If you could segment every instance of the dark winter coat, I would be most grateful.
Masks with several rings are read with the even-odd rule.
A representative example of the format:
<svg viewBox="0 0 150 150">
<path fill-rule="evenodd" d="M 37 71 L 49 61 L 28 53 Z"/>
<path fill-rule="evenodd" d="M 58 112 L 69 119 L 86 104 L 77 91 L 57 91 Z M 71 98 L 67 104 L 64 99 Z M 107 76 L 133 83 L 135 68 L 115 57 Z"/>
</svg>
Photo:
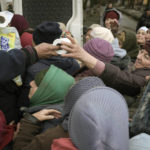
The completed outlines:
<svg viewBox="0 0 150 150">
<path fill-rule="evenodd" d="M 15 50 L 15 49 L 8 52 L 0 51 L 0 66 L 1 70 L 0 79 L 0 108 L 4 113 L 6 117 L 7 123 L 8 123 L 13 120 L 17 122 L 18 121 L 19 121 L 19 106 L 21 102 L 18 101 L 18 100 L 20 93 L 20 88 L 22 87 L 18 87 L 14 81 L 12 81 L 13 78 L 20 74 L 23 74 L 25 71 L 26 67 L 34 63 L 38 59 L 36 51 L 33 48 L 29 47 L 28 48 L 20 50 Z"/>
<path fill-rule="evenodd" d="M 150 134 L 150 81 L 145 89 L 144 93 L 140 101 L 140 104 L 135 115 L 133 119 L 133 121 L 131 125 L 131 131 L 130 129 L 131 133 L 130 131 L 131 136 L 133 136 L 137 135 L 141 133 L 145 133 Z"/>
<path fill-rule="evenodd" d="M 24 84 L 23 84 L 20 96 L 19 101 L 22 101 L 23 105 L 28 107 L 29 105 L 29 101 L 30 103 L 28 96 L 30 87 L 29 83 L 33 80 L 34 80 L 35 75 L 42 70 L 49 68 L 51 64 L 53 64 L 58 67 L 65 71 L 69 74 L 72 75 L 77 71 L 81 68 L 80 67 L 78 63 L 75 59 L 71 58 L 66 58 L 59 56 L 54 56 L 48 59 L 42 59 L 37 62 L 31 66 L 29 67 L 28 67 L 26 75 Z"/>
<path fill-rule="evenodd" d="M 21 122 L 20 131 L 14 141 L 14 150 L 51 150 L 51 145 L 53 140 L 62 137 L 68 137 L 68 135 L 61 126 L 59 126 L 52 128 L 47 129 L 46 131 L 41 134 L 39 134 L 40 130 L 41 129 L 39 125 L 31 123 L 31 122 L 25 119 L 22 119 Z"/>
<path fill-rule="evenodd" d="M 119 91 L 120 93 L 131 96 L 135 96 L 139 94 L 141 90 L 141 87 L 143 87 L 147 84 L 146 83 L 145 77 L 149 75 L 150 75 L 150 68 L 145 68 L 137 69 L 131 72 L 127 71 L 122 71 L 117 67 L 111 64 L 108 64 L 106 63 L 104 72 L 100 76 L 100 77 L 104 82 L 106 85 L 111 87 Z"/>
<path fill-rule="evenodd" d="M 0 76 L 0 84 L 1 82 L 5 83 L 4 82 L 9 80 L 12 79 L 18 75 L 23 73 L 25 71 L 26 67 L 34 63 L 38 60 L 38 57 L 36 52 L 33 48 L 29 47 L 28 46 L 28 50 L 27 48 L 22 49 L 22 51 L 15 49 L 8 52 L 2 51 L 0 51 L 0 67 L 1 71 Z"/>
</svg>

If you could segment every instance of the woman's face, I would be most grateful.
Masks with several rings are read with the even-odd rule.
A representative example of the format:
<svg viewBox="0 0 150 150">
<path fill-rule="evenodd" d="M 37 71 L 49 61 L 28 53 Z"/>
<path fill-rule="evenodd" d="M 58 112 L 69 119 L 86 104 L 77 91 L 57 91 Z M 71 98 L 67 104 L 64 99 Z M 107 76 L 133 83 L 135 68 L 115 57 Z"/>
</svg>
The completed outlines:
<svg viewBox="0 0 150 150">
<path fill-rule="evenodd" d="M 30 100 L 31 98 L 34 94 L 38 88 L 38 87 L 35 82 L 34 80 L 30 82 L 30 88 L 29 95 L 28 96 Z"/>
<path fill-rule="evenodd" d="M 92 30 L 93 29 L 89 29 L 87 32 L 85 37 L 86 41 L 86 42 L 91 39 L 91 35 L 90 34 Z"/>
<path fill-rule="evenodd" d="M 146 38 L 147 32 L 141 29 L 142 30 L 138 30 L 136 35 L 137 43 L 141 45 L 144 45 L 146 41 Z"/>
<path fill-rule="evenodd" d="M 140 50 L 134 65 L 135 69 L 144 68 L 150 68 L 150 56 L 148 52 L 146 50 L 142 49 L 143 50 Z"/>
<path fill-rule="evenodd" d="M 147 32 L 146 37 L 145 36 L 146 41 L 150 41 L 150 28 Z"/>
<path fill-rule="evenodd" d="M 118 24 L 118 20 L 116 19 L 107 18 L 105 21 L 105 26 L 107 29 L 111 29 L 111 24 L 115 22 Z"/>
</svg>

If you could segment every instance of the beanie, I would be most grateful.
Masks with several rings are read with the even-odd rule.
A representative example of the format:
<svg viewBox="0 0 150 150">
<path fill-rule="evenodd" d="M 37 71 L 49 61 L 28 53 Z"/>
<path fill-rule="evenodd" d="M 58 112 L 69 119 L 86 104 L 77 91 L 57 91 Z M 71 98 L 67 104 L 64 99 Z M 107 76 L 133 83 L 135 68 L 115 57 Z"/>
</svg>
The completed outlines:
<svg viewBox="0 0 150 150">
<path fill-rule="evenodd" d="M 88 27 L 88 29 L 92 29 L 92 30 L 97 27 L 101 27 L 101 25 L 97 24 L 92 24 L 92 25 Z"/>
<path fill-rule="evenodd" d="M 50 22 L 46 21 L 47 22 L 44 22 L 37 26 L 34 32 L 33 33 L 33 38 L 34 42 L 36 45 L 41 43 L 43 42 L 50 43 L 52 44 L 55 39 L 60 38 L 62 31 L 60 28 L 58 23 L 54 22 Z"/>
<path fill-rule="evenodd" d="M 113 56 L 114 56 L 114 52 L 112 47 L 110 43 L 102 39 L 96 38 L 94 38 L 90 40 L 83 45 L 85 46 L 83 46 L 86 51 L 93 56 L 99 60 L 105 62 L 110 62 Z"/>
<path fill-rule="evenodd" d="M 111 11 L 107 13 L 105 19 L 112 18 L 110 19 L 115 19 L 119 20 L 119 16 L 118 13 L 115 12 L 115 11 Z"/>
<path fill-rule="evenodd" d="M 108 29 L 104 27 L 96 27 L 91 31 L 90 35 L 94 38 L 100 38 L 105 40 L 109 42 L 110 43 L 112 43 L 114 39 L 112 32 Z"/>
<path fill-rule="evenodd" d="M 21 38 L 21 44 L 23 48 L 30 45 L 31 47 L 32 45 L 33 35 L 31 33 L 25 32 L 21 35 L 20 40 Z"/>
<path fill-rule="evenodd" d="M 24 17 L 24 16 L 18 14 L 14 14 L 14 15 L 10 23 L 12 27 L 15 27 L 18 31 L 20 36 L 26 29 L 30 28 L 29 27 L 29 24 L 25 18 Z"/>
<path fill-rule="evenodd" d="M 147 41 L 143 47 L 143 49 L 145 49 L 149 54 L 150 56 L 150 41 Z"/>
</svg>

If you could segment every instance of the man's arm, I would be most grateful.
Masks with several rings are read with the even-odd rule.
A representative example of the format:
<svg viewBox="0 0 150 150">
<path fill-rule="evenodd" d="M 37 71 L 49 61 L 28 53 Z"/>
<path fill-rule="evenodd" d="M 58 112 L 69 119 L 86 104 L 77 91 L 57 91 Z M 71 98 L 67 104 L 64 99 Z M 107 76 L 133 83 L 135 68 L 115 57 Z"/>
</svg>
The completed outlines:
<svg viewBox="0 0 150 150">
<path fill-rule="evenodd" d="M 23 73 L 28 66 L 33 64 L 34 63 L 39 59 L 37 58 L 48 58 L 53 55 L 55 56 L 58 55 L 55 51 L 56 50 L 60 49 L 59 48 L 58 46 L 54 46 L 50 44 L 45 43 L 41 43 L 33 48 L 31 47 L 27 47 L 20 50 L 14 49 L 10 51 L 6 52 L 1 50 L 0 53 L 0 71 L 1 69 L 0 76 L 0 82 L 4 82 L 8 80 L 12 79 L 18 75 Z"/>
<path fill-rule="evenodd" d="M 4 82 L 15 77 L 20 74 L 22 74 L 25 70 L 25 68 L 29 65 L 33 64 L 34 63 L 38 60 L 38 56 L 36 52 L 33 48 L 29 47 L 31 48 L 22 49 L 24 50 L 19 50 L 15 49 L 8 52 L 2 51 L 1 49 L 0 54 L 0 71 L 1 69 L 0 78 L 0 82 Z"/>
</svg>

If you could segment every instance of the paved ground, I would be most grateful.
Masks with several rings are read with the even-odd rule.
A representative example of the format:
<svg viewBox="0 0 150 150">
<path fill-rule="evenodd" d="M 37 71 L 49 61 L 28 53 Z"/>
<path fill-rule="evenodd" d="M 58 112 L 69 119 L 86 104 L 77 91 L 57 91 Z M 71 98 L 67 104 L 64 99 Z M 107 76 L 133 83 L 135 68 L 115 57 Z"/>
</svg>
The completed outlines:
<svg viewBox="0 0 150 150">
<path fill-rule="evenodd" d="M 133 19 L 138 20 L 142 14 L 142 12 L 140 9 L 139 11 L 134 9 L 127 9 L 122 6 L 116 8 L 121 11 L 123 13 L 127 15 L 132 17 Z"/>
<path fill-rule="evenodd" d="M 120 7 L 117 6 L 116 8 L 120 11 L 122 12 L 123 16 L 120 23 L 122 28 L 124 28 L 135 31 L 136 26 L 137 22 L 137 21 L 140 17 L 142 14 L 142 12 L 140 11 L 135 10 L 131 9 L 127 9 L 123 7 L 120 6 Z M 94 23 L 97 23 L 103 25 L 102 22 L 102 17 L 105 7 L 102 6 L 98 9 L 101 11 L 98 11 L 95 13 L 91 15 L 88 11 L 84 11 L 84 26 L 88 27 L 89 26 Z"/>
</svg>

